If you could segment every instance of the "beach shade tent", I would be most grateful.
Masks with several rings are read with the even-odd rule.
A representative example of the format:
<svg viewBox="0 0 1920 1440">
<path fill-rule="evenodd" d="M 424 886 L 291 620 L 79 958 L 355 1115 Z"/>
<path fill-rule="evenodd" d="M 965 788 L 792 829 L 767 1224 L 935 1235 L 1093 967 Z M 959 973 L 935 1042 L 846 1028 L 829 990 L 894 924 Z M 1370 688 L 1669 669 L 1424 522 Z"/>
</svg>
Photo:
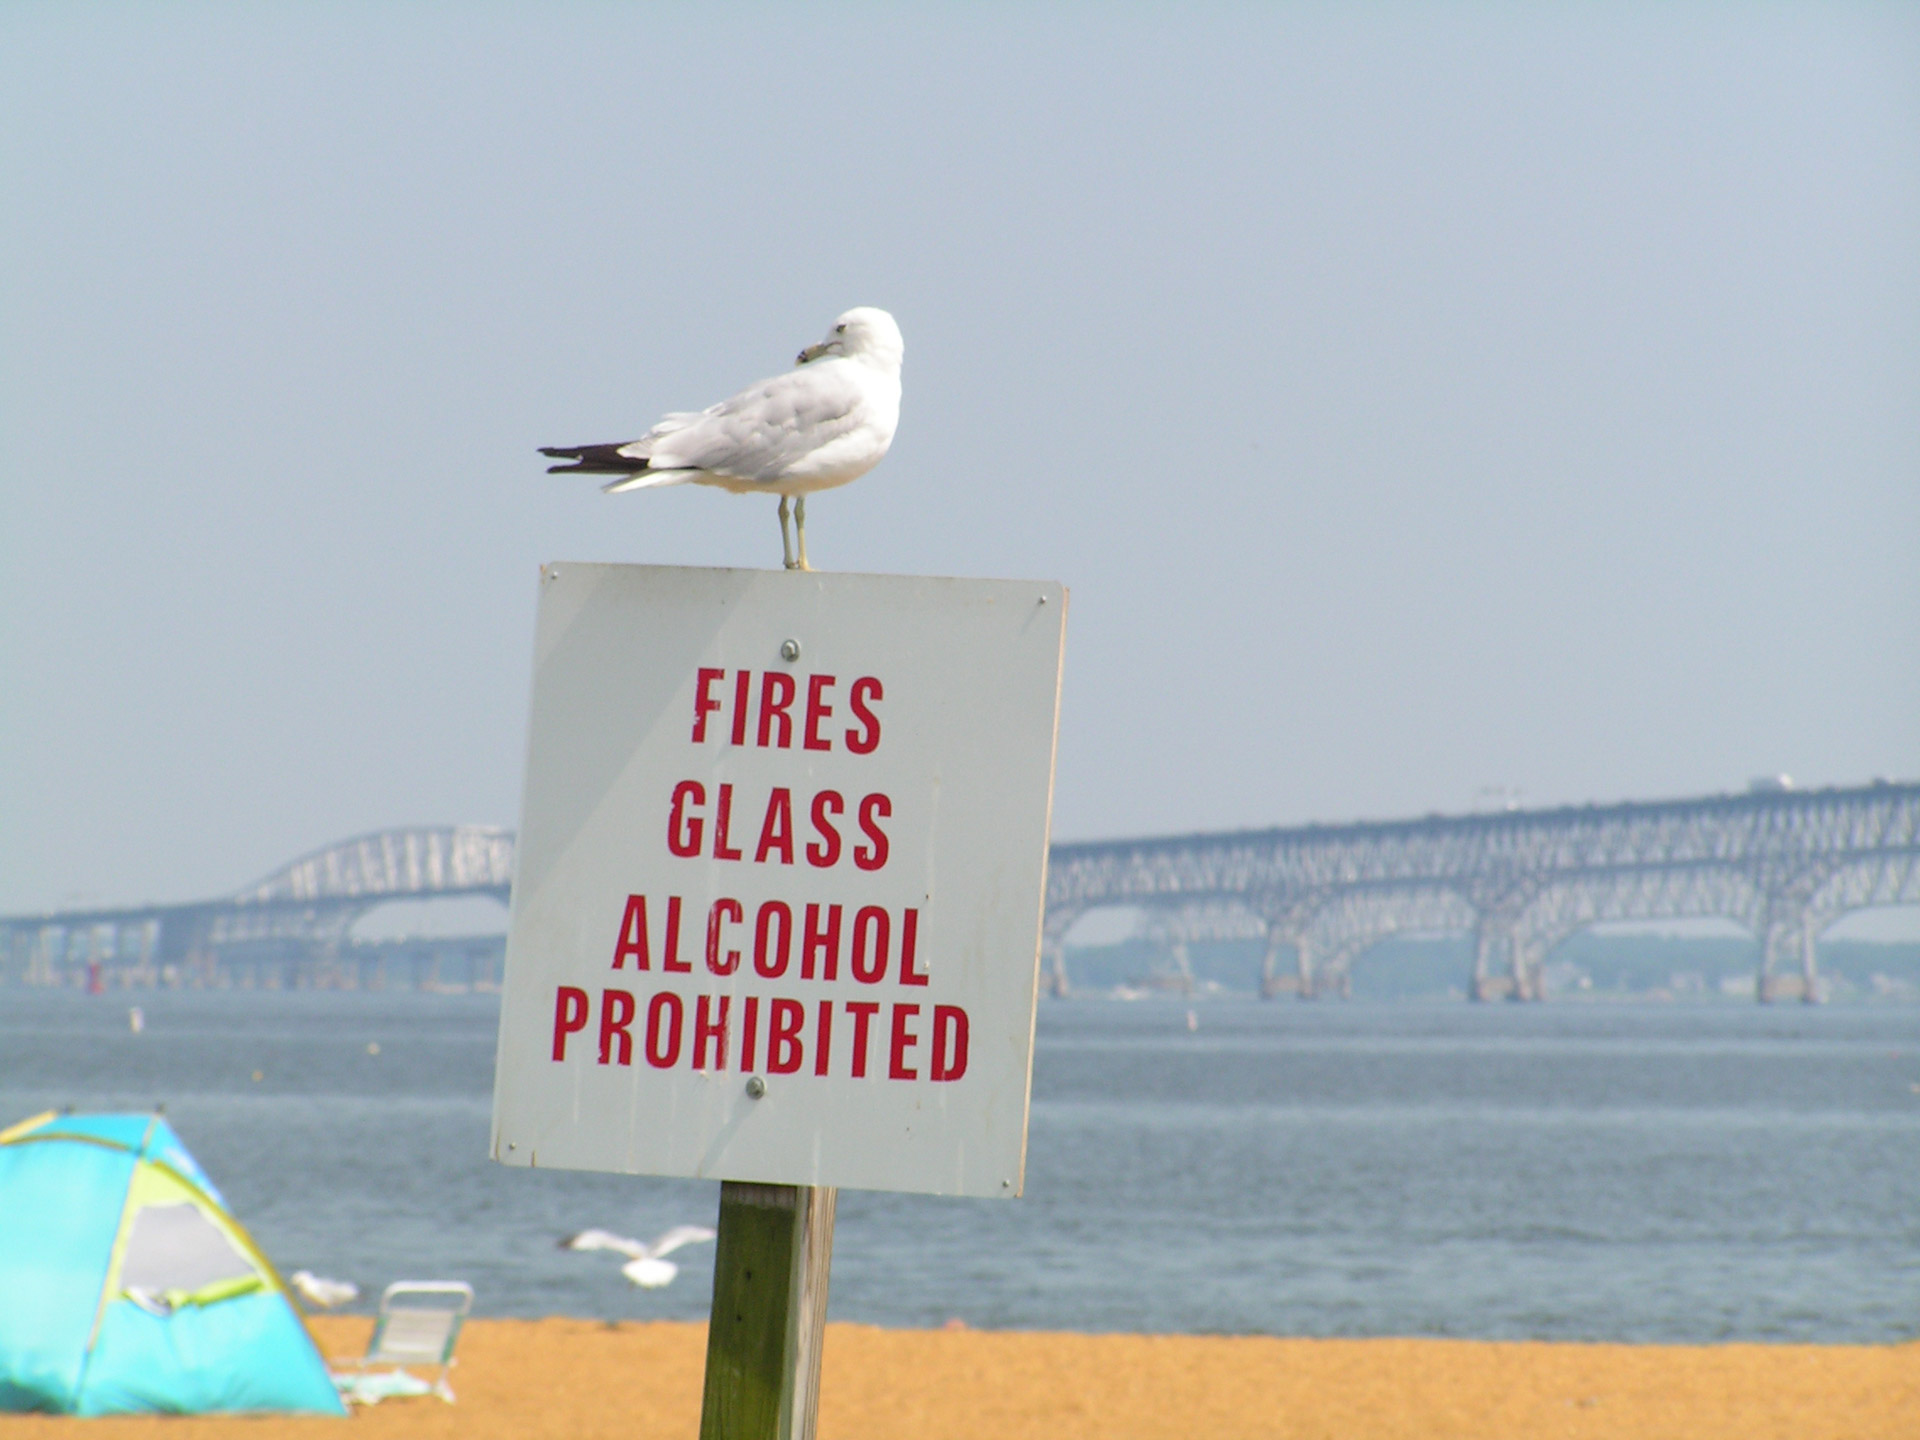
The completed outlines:
<svg viewBox="0 0 1920 1440">
<path fill-rule="evenodd" d="M 142 1114 L 57 1115 L 49 1113 L 0 1131 L 0 1410 L 98 1415 L 129 1412 L 294 1411 L 345 1414 L 337 1391 L 278 1274 L 228 1209 L 219 1192 L 162 1117 Z"/>
</svg>

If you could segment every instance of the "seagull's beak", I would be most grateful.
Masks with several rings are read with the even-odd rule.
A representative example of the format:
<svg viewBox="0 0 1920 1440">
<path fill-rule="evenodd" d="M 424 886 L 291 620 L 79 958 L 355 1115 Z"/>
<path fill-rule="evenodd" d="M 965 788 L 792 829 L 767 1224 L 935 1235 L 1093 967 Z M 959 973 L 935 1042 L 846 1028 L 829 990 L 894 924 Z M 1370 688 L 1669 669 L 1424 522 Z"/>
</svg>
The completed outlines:
<svg viewBox="0 0 1920 1440">
<path fill-rule="evenodd" d="M 803 365 L 825 355 L 845 353 L 839 341 L 833 340 L 812 345 L 799 352 L 796 364 Z"/>
</svg>

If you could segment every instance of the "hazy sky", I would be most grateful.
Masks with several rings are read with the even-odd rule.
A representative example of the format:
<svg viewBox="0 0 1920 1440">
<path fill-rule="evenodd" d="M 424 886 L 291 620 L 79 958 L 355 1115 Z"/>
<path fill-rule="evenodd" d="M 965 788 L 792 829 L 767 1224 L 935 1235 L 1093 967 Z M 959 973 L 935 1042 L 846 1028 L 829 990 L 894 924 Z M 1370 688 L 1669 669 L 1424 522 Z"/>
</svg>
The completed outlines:
<svg viewBox="0 0 1920 1440">
<path fill-rule="evenodd" d="M 901 433 L 877 472 L 813 503 L 809 546 L 821 568 L 1057 578 L 1072 588 L 1055 823 L 1062 839 L 1463 810 L 1494 785 L 1539 804 L 1715 792 L 1782 770 L 1804 785 L 1920 777 L 1920 9 L 1909 5 L 916 7 L 96 6 L 13 2 L 0 26 L 0 910 L 220 893 L 328 841 L 396 823 L 517 819 L 538 563 L 555 559 L 777 565 L 774 502 L 693 489 L 616 497 L 542 471 L 537 444 L 618 439 L 779 369 L 851 304 L 892 308 L 908 341 Z"/>
</svg>

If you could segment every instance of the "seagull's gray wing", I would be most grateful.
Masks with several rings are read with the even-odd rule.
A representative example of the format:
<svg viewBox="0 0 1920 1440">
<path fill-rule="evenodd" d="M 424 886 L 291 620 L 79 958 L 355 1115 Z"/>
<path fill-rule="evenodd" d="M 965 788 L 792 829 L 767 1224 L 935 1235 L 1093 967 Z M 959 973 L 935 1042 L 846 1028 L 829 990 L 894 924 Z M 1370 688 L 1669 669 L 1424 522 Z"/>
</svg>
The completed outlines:
<svg viewBox="0 0 1920 1440">
<path fill-rule="evenodd" d="M 858 427 L 865 393 L 853 368 L 843 363 L 815 363 L 759 383 L 695 416 L 677 414 L 667 417 L 646 436 L 621 449 L 622 454 L 646 460 L 650 470 L 695 469 L 756 483 L 778 479 L 794 464 Z"/>
<path fill-rule="evenodd" d="M 560 1248 L 584 1251 L 608 1249 L 627 1255 L 636 1259 L 643 1258 L 648 1254 L 648 1248 L 636 1240 L 616 1235 L 602 1229 L 592 1228 L 559 1240 L 558 1244 Z"/>
<path fill-rule="evenodd" d="M 699 1226 L 681 1225 L 672 1228 L 653 1241 L 646 1249 L 650 1257 L 661 1257 L 687 1244 L 716 1239 L 716 1233 L 713 1229 Z"/>
</svg>

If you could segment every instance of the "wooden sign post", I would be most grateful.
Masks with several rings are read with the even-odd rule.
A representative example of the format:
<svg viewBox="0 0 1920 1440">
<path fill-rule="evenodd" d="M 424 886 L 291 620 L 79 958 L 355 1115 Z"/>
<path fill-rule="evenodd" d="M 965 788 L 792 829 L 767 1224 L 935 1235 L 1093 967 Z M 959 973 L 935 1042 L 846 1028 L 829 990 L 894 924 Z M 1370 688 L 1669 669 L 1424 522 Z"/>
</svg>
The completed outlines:
<svg viewBox="0 0 1920 1440">
<path fill-rule="evenodd" d="M 727 1181 L 722 1186 L 700 1440 L 811 1440 L 815 1432 L 837 1190 L 833 1187 L 783 1186 Z"/>
<path fill-rule="evenodd" d="M 837 1186 L 1011 1198 L 1022 1188 L 1066 592 L 1048 583 L 564 564 L 543 569 L 528 754 L 497 1058 L 492 1153 L 500 1163 L 723 1180 L 702 1437 L 812 1435 Z"/>
</svg>

